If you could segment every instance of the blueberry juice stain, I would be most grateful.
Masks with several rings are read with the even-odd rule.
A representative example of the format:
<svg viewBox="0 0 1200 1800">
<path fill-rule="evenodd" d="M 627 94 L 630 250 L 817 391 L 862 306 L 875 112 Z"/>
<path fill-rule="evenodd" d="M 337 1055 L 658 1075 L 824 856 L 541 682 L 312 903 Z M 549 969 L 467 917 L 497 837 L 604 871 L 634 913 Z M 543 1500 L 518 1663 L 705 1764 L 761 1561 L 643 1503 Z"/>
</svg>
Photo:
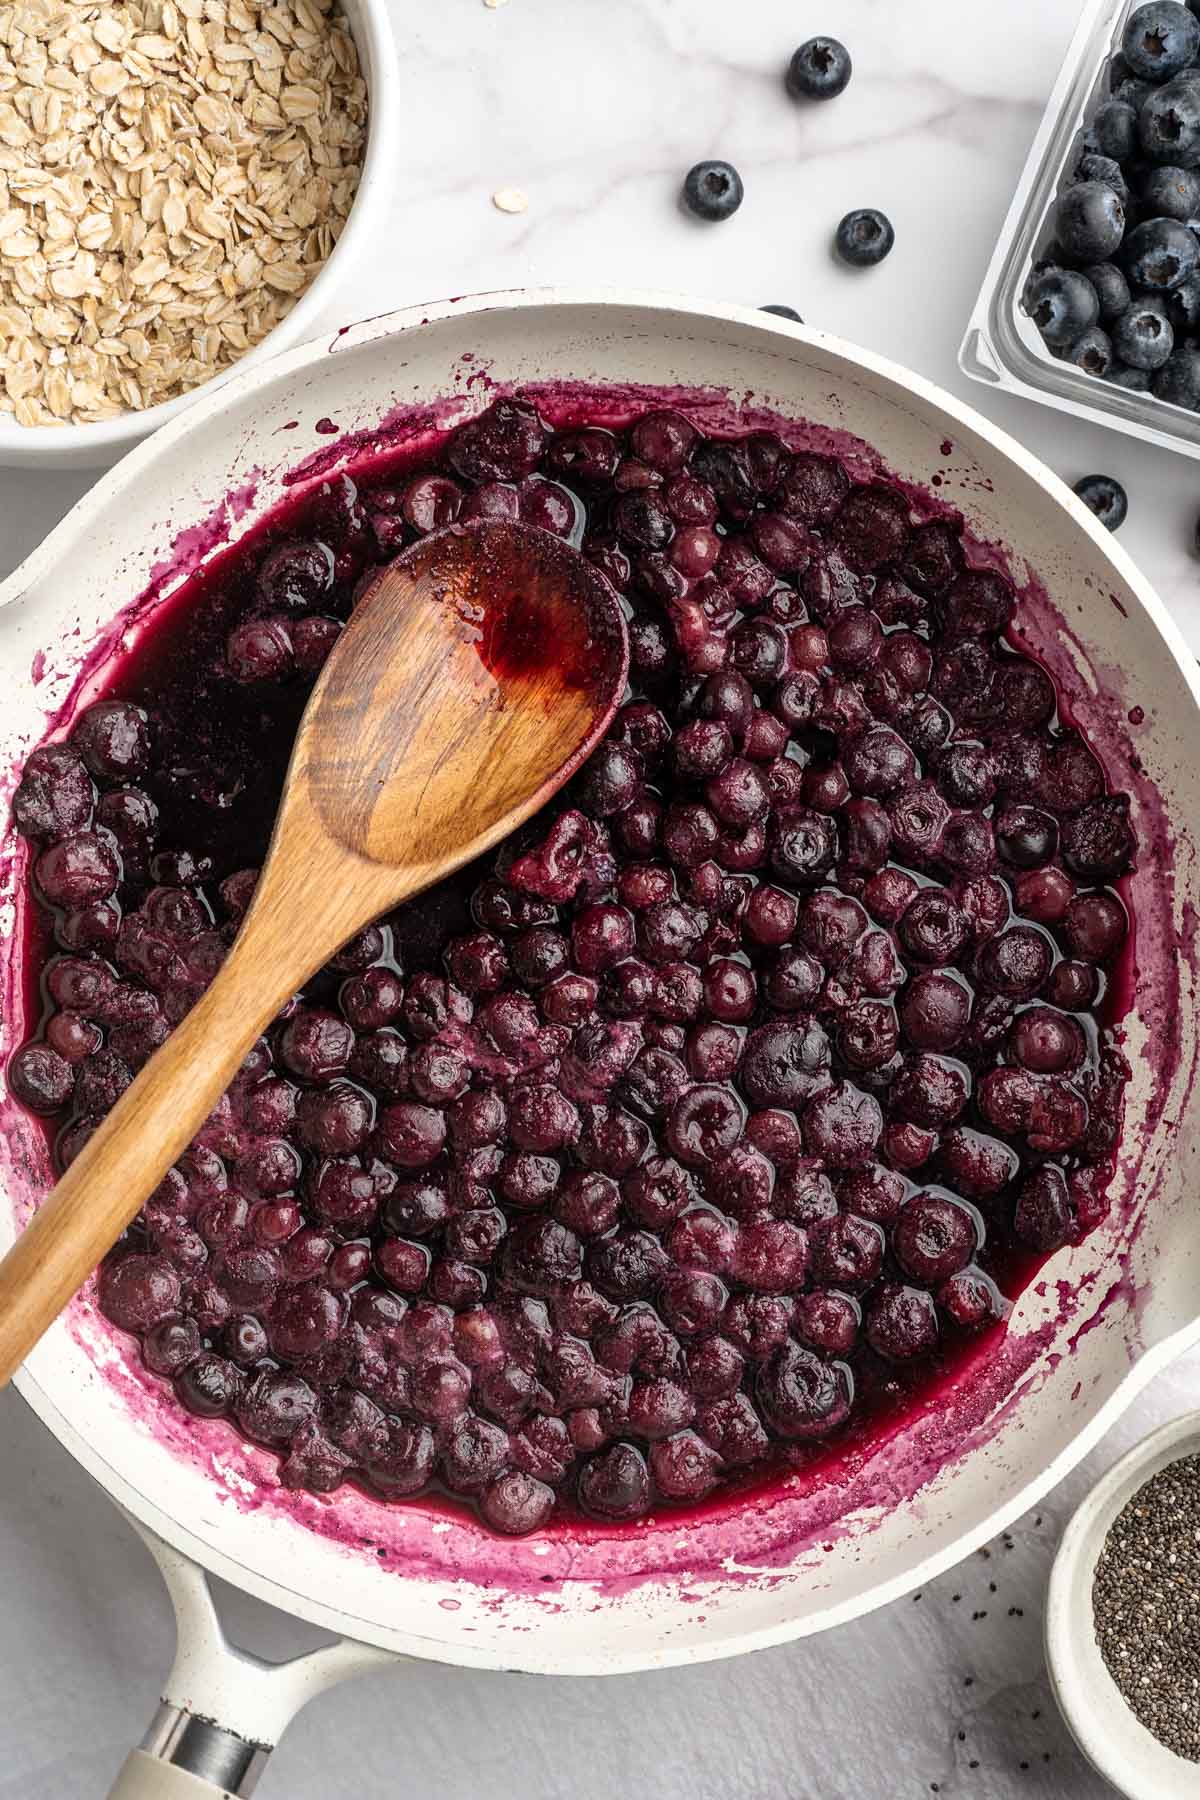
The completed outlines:
<svg viewBox="0 0 1200 1800">
<path fill-rule="evenodd" d="M 552 688 L 586 692 L 596 687 L 604 666 L 600 648 L 593 639 L 581 605 L 572 604 L 570 598 L 548 604 L 546 598 L 521 584 L 518 578 L 509 585 L 489 594 L 480 623 L 476 648 L 481 662 L 500 683 L 527 682 L 553 675 Z"/>
</svg>

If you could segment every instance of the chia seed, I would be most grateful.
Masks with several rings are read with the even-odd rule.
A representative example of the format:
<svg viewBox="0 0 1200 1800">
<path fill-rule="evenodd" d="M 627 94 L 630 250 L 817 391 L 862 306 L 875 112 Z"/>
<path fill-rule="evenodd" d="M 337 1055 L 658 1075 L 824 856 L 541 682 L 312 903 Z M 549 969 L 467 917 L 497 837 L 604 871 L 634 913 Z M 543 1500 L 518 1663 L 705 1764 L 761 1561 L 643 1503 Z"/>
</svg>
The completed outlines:
<svg viewBox="0 0 1200 1800">
<path fill-rule="evenodd" d="M 1184 1759 L 1200 1763 L 1200 1634 L 1196 1625 L 1200 1607 L 1200 1455 L 1191 1455 L 1169 1465 L 1147 1481 L 1129 1501 L 1111 1526 L 1097 1563 L 1093 1586 L 1093 1614 L 1099 1648 L 1111 1676 L 1136 1717 L 1165 1747 Z"/>
</svg>

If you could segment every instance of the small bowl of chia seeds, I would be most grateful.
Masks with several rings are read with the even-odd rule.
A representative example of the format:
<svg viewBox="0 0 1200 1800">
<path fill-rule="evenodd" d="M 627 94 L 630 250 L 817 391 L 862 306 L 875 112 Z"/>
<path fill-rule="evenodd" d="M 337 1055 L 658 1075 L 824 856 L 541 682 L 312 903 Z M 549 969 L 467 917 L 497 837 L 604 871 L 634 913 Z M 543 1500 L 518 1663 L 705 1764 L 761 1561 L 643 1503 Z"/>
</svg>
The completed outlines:
<svg viewBox="0 0 1200 1800">
<path fill-rule="evenodd" d="M 1128 1800 L 1160 1800 L 1200 1792 L 1200 1413 L 1190 1413 L 1158 1429 L 1121 1459 L 1082 1502 L 1065 1531 L 1051 1572 L 1046 1613 L 1046 1650 L 1049 1673 L 1059 1707 L 1078 1744 L 1095 1768 Z"/>
</svg>

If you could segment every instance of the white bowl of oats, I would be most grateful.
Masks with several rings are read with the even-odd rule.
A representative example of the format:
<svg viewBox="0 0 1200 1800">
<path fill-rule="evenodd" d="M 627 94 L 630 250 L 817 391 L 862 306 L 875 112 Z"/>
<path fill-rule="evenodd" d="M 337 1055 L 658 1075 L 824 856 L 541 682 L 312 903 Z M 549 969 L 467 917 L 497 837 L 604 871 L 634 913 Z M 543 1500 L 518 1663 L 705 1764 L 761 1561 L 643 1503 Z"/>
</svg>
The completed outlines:
<svg viewBox="0 0 1200 1800">
<path fill-rule="evenodd" d="M 396 67 L 386 0 L 23 0 L 0 8 L 0 465 L 89 466 L 110 463 L 235 369 L 301 341 L 376 223 L 393 146 Z"/>
</svg>

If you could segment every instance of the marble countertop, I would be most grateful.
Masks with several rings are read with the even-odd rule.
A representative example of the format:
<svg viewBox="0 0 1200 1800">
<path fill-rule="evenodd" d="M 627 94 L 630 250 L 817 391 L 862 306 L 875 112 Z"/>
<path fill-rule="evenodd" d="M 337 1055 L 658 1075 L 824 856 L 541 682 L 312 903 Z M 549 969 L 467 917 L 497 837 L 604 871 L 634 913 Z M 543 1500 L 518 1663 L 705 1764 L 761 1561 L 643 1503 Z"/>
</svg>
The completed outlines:
<svg viewBox="0 0 1200 1800">
<path fill-rule="evenodd" d="M 404 163 L 395 171 L 394 222 L 331 323 L 450 293 L 533 284 L 603 284 L 682 291 L 750 304 L 788 302 L 813 323 L 889 354 L 979 405 L 1070 480 L 1097 469 L 1120 477 L 1131 499 L 1122 539 L 1200 650 L 1200 585 L 1190 545 L 1200 501 L 1200 469 L 1193 462 L 966 383 L 955 368 L 956 347 L 1078 10 L 1080 0 L 740 0 L 407 0 L 392 0 L 402 65 Z M 286 1735 L 259 1792 L 302 1800 L 435 1793 L 440 1800 L 608 1800 L 636 1792 L 677 1800 L 899 1800 L 935 1793 L 958 1800 L 1097 1800 L 1110 1791 L 1076 1754 L 1049 1696 L 1040 1649 L 1044 1581 L 1059 1529 L 1089 1482 L 1150 1427 L 1194 1404 L 1200 1352 L 1158 1378 L 1086 1463 L 1008 1536 L 921 1593 L 830 1635 L 725 1664 L 597 1682 L 535 1680 L 415 1666 L 357 1681 L 320 1699 Z M 102 1495 L 10 1393 L 0 1397 L 0 1569 L 0 1800 L 96 1800 L 150 1716 L 171 1650 L 170 1609 L 147 1553 Z M 89 476 L 0 472 L 0 576 L 17 563 L 85 489 Z M 793 46 L 816 30 L 835 30 L 855 56 L 854 82 L 837 104 L 800 111 L 783 97 L 779 75 Z M 744 175 L 747 198 L 735 221 L 707 231 L 680 216 L 675 195 L 686 167 L 709 154 L 730 158 Z M 882 206 L 896 224 L 897 248 L 882 269 L 859 276 L 834 265 L 827 248 L 836 219 L 854 205 Z M 306 1643 L 302 1628 L 233 1594 L 224 1597 L 235 1632 L 267 1654 L 284 1655 Z M 528 211 L 506 216 L 489 198 L 508 185 L 528 194 Z"/>
</svg>

